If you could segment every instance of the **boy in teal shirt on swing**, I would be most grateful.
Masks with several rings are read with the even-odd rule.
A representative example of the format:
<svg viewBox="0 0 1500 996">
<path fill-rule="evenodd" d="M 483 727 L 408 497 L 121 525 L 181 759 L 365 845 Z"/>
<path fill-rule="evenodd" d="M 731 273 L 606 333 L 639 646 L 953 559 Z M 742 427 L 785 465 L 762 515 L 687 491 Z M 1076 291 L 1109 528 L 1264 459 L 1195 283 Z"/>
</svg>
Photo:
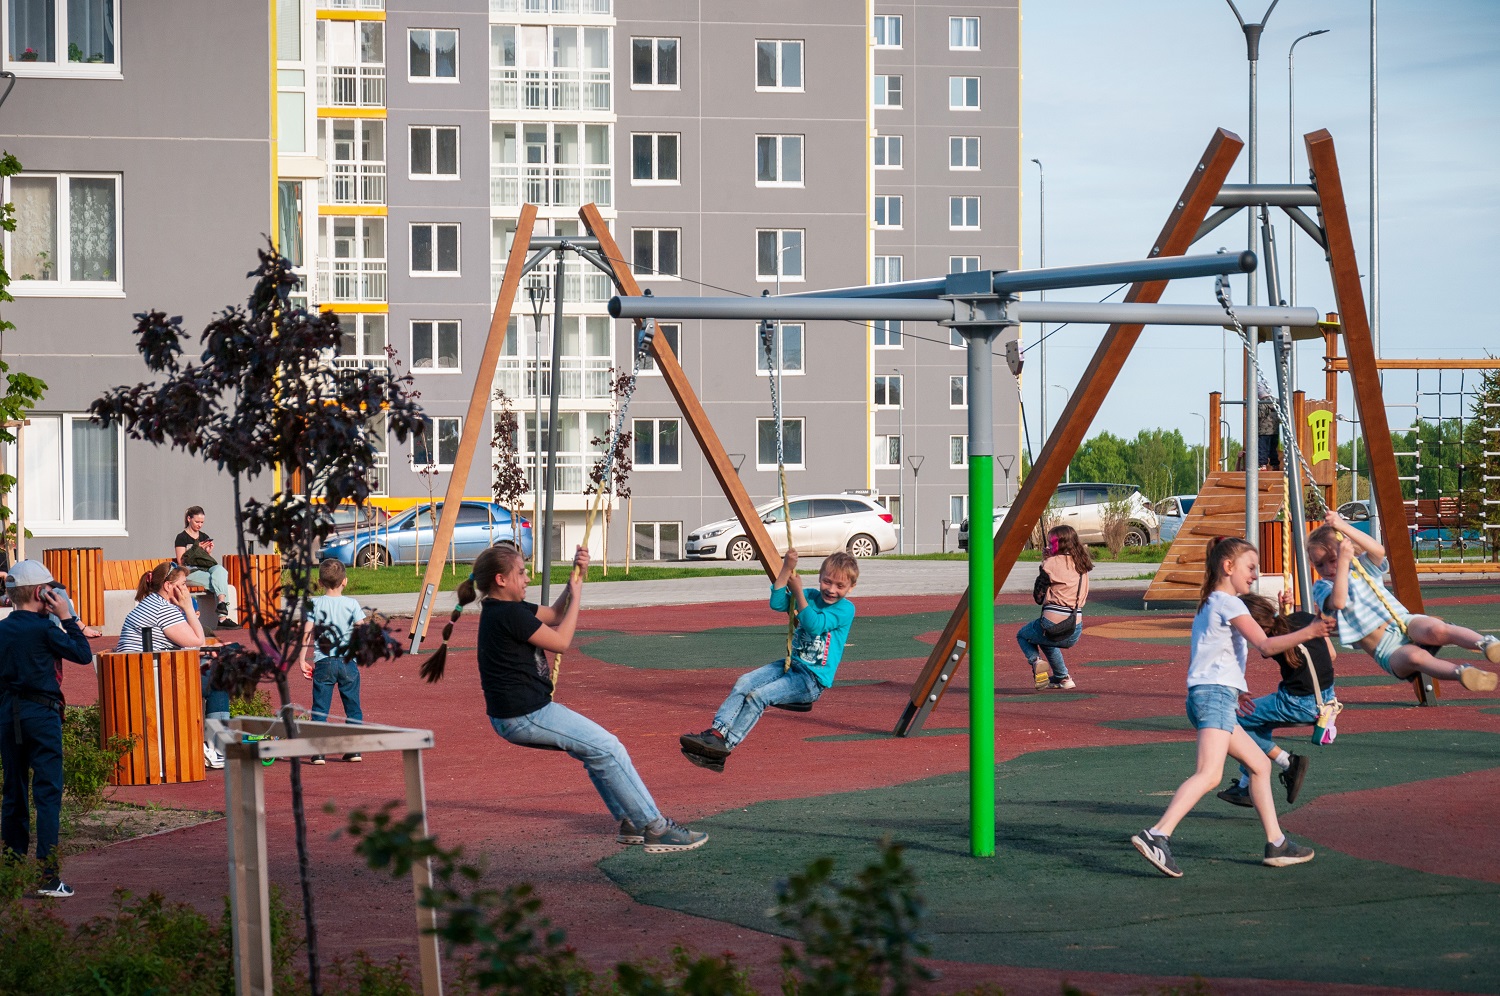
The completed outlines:
<svg viewBox="0 0 1500 996">
<path fill-rule="evenodd" d="M 679 738 L 684 755 L 694 764 L 721 773 L 729 754 L 746 737 L 769 705 L 792 703 L 811 705 L 832 685 L 855 615 L 855 607 L 847 597 L 857 583 L 859 572 L 858 560 L 842 550 L 826 556 L 819 573 L 817 590 L 808 595 L 795 569 L 799 558 L 796 549 L 789 549 L 772 589 L 769 604 L 773 611 L 784 612 L 795 603 L 797 614 L 790 659 L 777 660 L 740 677 L 714 717 L 712 725 L 701 733 L 688 733 Z"/>
</svg>

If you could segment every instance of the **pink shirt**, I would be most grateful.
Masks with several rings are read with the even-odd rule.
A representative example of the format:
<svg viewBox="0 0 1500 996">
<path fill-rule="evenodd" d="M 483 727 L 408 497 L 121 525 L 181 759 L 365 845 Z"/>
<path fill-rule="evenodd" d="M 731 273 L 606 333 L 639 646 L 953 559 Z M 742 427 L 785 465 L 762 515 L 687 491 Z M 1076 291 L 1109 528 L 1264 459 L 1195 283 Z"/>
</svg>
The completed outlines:
<svg viewBox="0 0 1500 996">
<path fill-rule="evenodd" d="M 1087 600 L 1089 587 L 1087 575 L 1080 575 L 1075 566 L 1071 557 L 1063 555 L 1055 555 L 1044 560 L 1041 566 L 1047 573 L 1052 582 L 1047 592 L 1044 604 L 1062 606 L 1071 609 L 1077 606 L 1080 610 Z"/>
</svg>

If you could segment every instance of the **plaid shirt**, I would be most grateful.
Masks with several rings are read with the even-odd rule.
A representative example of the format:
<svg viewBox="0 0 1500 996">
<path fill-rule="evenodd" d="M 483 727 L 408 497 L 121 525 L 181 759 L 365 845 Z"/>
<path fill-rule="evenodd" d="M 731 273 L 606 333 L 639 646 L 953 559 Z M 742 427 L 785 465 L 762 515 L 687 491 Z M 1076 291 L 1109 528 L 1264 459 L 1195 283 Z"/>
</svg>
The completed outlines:
<svg viewBox="0 0 1500 996">
<path fill-rule="evenodd" d="M 1387 565 L 1384 561 L 1376 563 L 1365 553 L 1357 559 L 1379 591 L 1379 596 L 1366 581 L 1355 573 L 1351 567 L 1345 608 L 1336 613 L 1340 642 L 1346 646 L 1354 646 L 1361 640 L 1392 620 L 1392 616 L 1381 599 L 1381 595 L 1398 613 L 1403 625 L 1412 615 L 1385 587 L 1382 581 Z M 1335 585 L 1328 579 L 1320 579 L 1314 583 L 1312 591 L 1314 603 L 1322 610 Z"/>
</svg>

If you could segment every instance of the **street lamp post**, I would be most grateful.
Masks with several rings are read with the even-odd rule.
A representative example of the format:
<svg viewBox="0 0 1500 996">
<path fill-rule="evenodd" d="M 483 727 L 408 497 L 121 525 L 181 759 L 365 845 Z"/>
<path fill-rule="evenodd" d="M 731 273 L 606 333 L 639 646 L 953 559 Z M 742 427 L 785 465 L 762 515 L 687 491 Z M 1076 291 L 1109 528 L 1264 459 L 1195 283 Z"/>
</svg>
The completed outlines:
<svg viewBox="0 0 1500 996">
<path fill-rule="evenodd" d="M 1071 396 L 1071 389 L 1062 385 L 1052 384 L 1051 388 L 1064 390 L 1065 394 L 1064 411 L 1065 411 Z M 1070 482 L 1070 464 L 1065 470 L 1065 483 Z M 1043 393 L 1045 397 L 1045 389 Z"/>
<path fill-rule="evenodd" d="M 914 455 L 906 458 L 913 470 L 914 480 L 914 512 L 912 520 L 916 527 L 913 537 L 913 554 L 919 553 L 918 541 L 919 529 L 919 496 L 920 492 L 919 485 L 919 474 L 920 468 L 925 458 L 920 455 Z"/>
<path fill-rule="evenodd" d="M 1289 79 L 1288 100 L 1289 171 L 1288 184 L 1296 184 L 1295 87 L 1294 55 L 1297 44 L 1308 38 L 1328 33 L 1329 29 L 1318 29 L 1301 35 L 1292 42 L 1288 52 L 1288 75 Z M 1297 297 L 1296 240 L 1295 233 L 1288 240 L 1288 302 L 1295 307 Z M 1294 389 L 1297 382 L 1297 350 L 1294 344 L 1290 357 L 1290 374 Z"/>
<path fill-rule="evenodd" d="M 898 416 L 898 436 L 896 469 L 898 480 L 898 507 L 901 519 L 898 525 L 898 553 L 905 554 L 906 520 L 904 502 L 904 477 L 901 467 L 904 455 L 904 378 L 896 382 L 901 384 L 896 400 Z M 898 368 L 892 368 L 897 377 L 901 376 Z M 891 401 L 889 385 L 887 391 L 887 401 Z"/>
<path fill-rule="evenodd" d="M 1040 408 L 1041 431 L 1040 438 L 1044 446 L 1049 430 L 1046 396 L 1046 334 L 1045 323 L 1039 323 L 1038 336 L 1038 349 L 1039 381 L 1043 386 Z M 1037 157 L 1030 160 L 1038 166 L 1040 179 L 1039 200 L 1039 255 L 1038 266 L 1045 269 L 1045 171 L 1042 163 Z M 1044 289 L 1040 293 L 1040 300 L 1046 301 L 1046 293 Z"/>
<path fill-rule="evenodd" d="M 540 330 L 543 310 L 548 298 L 547 285 L 539 279 L 528 283 L 527 292 L 532 306 L 534 321 L 534 345 L 532 359 L 534 370 L 532 385 L 535 407 L 533 428 L 530 443 L 533 459 L 532 487 L 534 499 L 533 523 L 540 522 L 542 507 L 542 461 L 540 455 L 541 427 L 541 382 Z M 545 545 L 533 542 L 533 573 L 541 570 L 541 560 Z"/>
<path fill-rule="evenodd" d="M 1207 418 L 1203 413 L 1191 412 L 1190 414 L 1199 417 L 1203 424 L 1203 440 L 1202 449 L 1195 464 L 1198 471 L 1198 484 L 1194 491 L 1201 489 L 1202 482 L 1206 476 L 1207 447 L 1208 427 Z"/>
<path fill-rule="evenodd" d="M 1004 504 L 1007 508 L 1011 503 L 1010 494 L 1009 476 L 1016 459 L 1013 454 L 1006 454 L 996 456 L 997 461 L 1000 462 L 1005 479 L 1005 487 Z"/>
</svg>

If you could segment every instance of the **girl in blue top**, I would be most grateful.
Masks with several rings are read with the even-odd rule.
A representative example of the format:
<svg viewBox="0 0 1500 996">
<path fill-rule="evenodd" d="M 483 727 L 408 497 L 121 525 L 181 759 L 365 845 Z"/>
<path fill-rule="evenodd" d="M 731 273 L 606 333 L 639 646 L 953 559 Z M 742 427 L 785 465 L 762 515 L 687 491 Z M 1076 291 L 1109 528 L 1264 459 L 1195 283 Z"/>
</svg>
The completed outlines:
<svg viewBox="0 0 1500 996">
<path fill-rule="evenodd" d="M 1278 867 L 1311 861 L 1315 852 L 1290 840 L 1280 830 L 1270 784 L 1271 760 L 1238 724 L 1236 712 L 1240 694 L 1248 691 L 1245 676 L 1248 643 L 1269 658 L 1304 642 L 1327 636 L 1329 626 L 1322 617 L 1300 630 L 1269 638 L 1238 597 L 1249 592 L 1260 571 L 1257 550 L 1240 537 L 1219 538 L 1210 545 L 1198 611 L 1193 621 L 1188 679 L 1187 716 L 1197 732 L 1197 771 L 1178 787 L 1164 815 L 1151 827 L 1130 839 L 1135 848 L 1160 871 L 1173 878 L 1183 875 L 1172 857 L 1169 838 L 1178 823 L 1221 779 L 1227 754 L 1241 762 L 1250 773 L 1250 795 L 1267 837 L 1263 865 Z"/>
</svg>

